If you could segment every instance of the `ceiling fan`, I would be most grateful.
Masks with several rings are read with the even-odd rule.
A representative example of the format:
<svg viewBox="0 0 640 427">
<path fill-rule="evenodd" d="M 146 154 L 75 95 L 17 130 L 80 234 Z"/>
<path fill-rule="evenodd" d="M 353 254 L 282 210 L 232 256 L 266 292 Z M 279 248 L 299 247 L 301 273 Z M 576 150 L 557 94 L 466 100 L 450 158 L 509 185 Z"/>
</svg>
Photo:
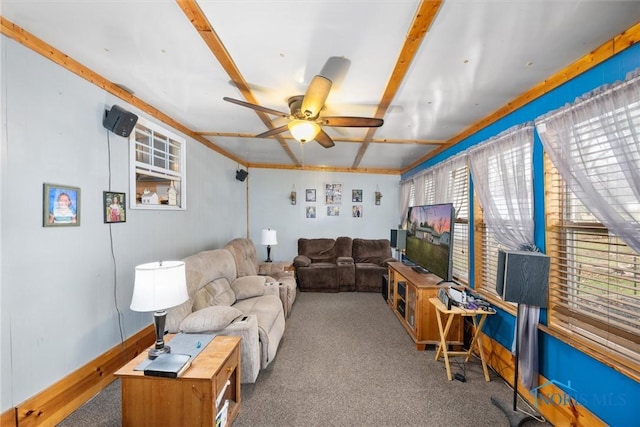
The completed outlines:
<svg viewBox="0 0 640 427">
<path fill-rule="evenodd" d="M 309 85 L 304 95 L 296 95 L 289 98 L 288 102 L 290 113 L 286 113 L 233 98 L 224 97 L 223 100 L 272 115 L 288 119 L 288 123 L 257 135 L 256 137 L 263 138 L 278 134 L 289 130 L 294 138 L 303 143 L 314 140 L 324 147 L 329 148 L 335 145 L 331 137 L 323 130 L 321 126 L 338 127 L 379 127 L 383 125 L 383 119 L 362 117 L 342 116 L 319 116 L 332 87 L 332 80 L 322 74 L 314 76 Z M 327 64 L 333 59 L 331 57 Z"/>
</svg>

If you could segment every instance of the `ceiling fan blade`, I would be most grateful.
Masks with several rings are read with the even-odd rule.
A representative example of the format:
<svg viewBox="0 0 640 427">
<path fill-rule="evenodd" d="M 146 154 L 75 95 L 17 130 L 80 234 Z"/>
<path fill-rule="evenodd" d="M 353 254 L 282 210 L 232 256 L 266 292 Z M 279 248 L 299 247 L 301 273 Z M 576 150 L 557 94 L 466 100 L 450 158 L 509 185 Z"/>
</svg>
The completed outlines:
<svg viewBox="0 0 640 427">
<path fill-rule="evenodd" d="M 320 131 L 315 138 L 316 142 L 317 142 L 325 148 L 330 148 L 334 146 L 335 144 L 331 137 L 325 132 L 321 129 Z"/>
<path fill-rule="evenodd" d="M 332 127 L 379 127 L 383 125 L 384 121 L 383 119 L 360 117 L 338 116 L 333 117 L 323 117 L 321 124 Z"/>
<path fill-rule="evenodd" d="M 265 107 L 250 103 L 232 98 L 227 97 L 223 97 L 223 100 L 242 106 L 276 116 L 288 118 L 290 115 L 286 113 L 275 110 Z"/>
<path fill-rule="evenodd" d="M 312 118 L 317 117 L 325 102 L 329 94 L 332 84 L 331 80 L 325 77 L 316 74 L 313 78 L 308 87 L 302 100 L 301 111 L 307 118 Z"/>
<path fill-rule="evenodd" d="M 335 88 L 340 86 L 344 80 L 349 69 L 351 64 L 350 60 L 344 57 L 340 57 L 332 56 L 327 60 L 319 74 L 319 75 L 327 78 L 332 81 L 332 87 Z"/>
<path fill-rule="evenodd" d="M 285 125 L 271 129 L 255 136 L 257 138 L 264 138 L 278 134 L 288 130 L 288 126 L 286 123 Z"/>
</svg>

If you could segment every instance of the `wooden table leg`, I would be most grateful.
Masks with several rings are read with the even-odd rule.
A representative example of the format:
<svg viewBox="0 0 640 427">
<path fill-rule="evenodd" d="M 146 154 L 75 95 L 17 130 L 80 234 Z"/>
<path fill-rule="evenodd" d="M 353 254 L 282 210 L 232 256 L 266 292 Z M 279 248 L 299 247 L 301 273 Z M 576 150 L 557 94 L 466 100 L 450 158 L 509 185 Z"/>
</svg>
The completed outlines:
<svg viewBox="0 0 640 427">
<path fill-rule="evenodd" d="M 451 371 L 449 361 L 448 351 L 446 341 L 446 337 L 448 333 L 453 322 L 455 315 L 450 313 L 447 317 L 447 321 L 445 327 L 443 331 L 441 316 L 440 312 L 436 314 L 437 321 L 440 334 L 440 344 L 436 352 L 435 360 L 437 361 L 439 358 L 441 350 L 444 357 L 445 364 L 448 380 L 451 381 L 452 379 Z"/>
<path fill-rule="evenodd" d="M 469 361 L 474 345 L 477 345 L 483 369 L 485 380 L 489 383 L 490 379 L 487 366 L 485 361 L 484 354 L 480 339 L 480 333 L 487 316 L 487 314 L 480 314 L 480 321 L 476 323 L 476 316 L 472 316 L 473 323 L 475 328 L 475 333 L 472 341 L 469 348 L 469 352 L 466 359 L 467 363 Z"/>
</svg>

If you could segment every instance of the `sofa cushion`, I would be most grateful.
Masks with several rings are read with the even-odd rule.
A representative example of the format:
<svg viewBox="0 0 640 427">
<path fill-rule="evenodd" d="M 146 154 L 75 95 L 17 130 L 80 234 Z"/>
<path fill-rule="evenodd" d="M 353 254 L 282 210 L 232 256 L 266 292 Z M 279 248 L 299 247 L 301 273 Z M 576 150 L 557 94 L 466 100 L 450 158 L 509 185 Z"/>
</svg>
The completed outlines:
<svg viewBox="0 0 640 427">
<path fill-rule="evenodd" d="M 244 238 L 237 238 L 228 242 L 224 247 L 226 249 L 231 252 L 235 260 L 237 271 L 237 277 L 249 276 L 258 274 L 257 267 L 258 264 L 256 250 L 254 243 L 250 239 Z"/>
<path fill-rule="evenodd" d="M 266 276 L 259 276 L 247 276 L 238 278 L 231 284 L 231 288 L 235 294 L 235 300 L 241 300 L 257 296 L 262 296 L 264 293 L 264 287 L 266 280 Z"/>
<path fill-rule="evenodd" d="M 210 331 L 218 331 L 223 329 L 236 319 L 244 314 L 235 307 L 222 306 L 213 306 L 202 309 L 195 312 L 186 317 L 180 324 L 180 331 L 187 333 L 198 333 Z"/>
<path fill-rule="evenodd" d="M 312 239 L 300 238 L 298 241 L 298 255 L 304 255 L 311 259 L 313 263 L 319 262 L 332 263 L 334 264 L 337 256 L 336 251 L 336 243 L 335 239 L 325 238 L 316 238 Z"/>
<path fill-rule="evenodd" d="M 193 311 L 198 311 L 211 306 L 231 306 L 236 300 L 236 296 L 229 284 L 226 278 L 219 278 L 209 283 L 197 291 L 194 298 Z"/>
<path fill-rule="evenodd" d="M 390 243 L 388 239 L 363 239 L 357 238 L 353 240 L 353 244 L 352 248 L 353 258 L 356 263 L 372 263 L 382 266 L 384 262 L 392 258 Z"/>
</svg>

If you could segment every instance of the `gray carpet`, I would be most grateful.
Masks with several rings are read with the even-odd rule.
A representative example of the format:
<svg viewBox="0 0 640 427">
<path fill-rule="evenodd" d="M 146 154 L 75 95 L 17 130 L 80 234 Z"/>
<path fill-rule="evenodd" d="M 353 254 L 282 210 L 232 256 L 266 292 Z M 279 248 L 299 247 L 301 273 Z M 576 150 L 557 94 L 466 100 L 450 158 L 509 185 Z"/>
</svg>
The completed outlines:
<svg viewBox="0 0 640 427">
<path fill-rule="evenodd" d="M 242 407 L 234 427 L 257 426 L 508 426 L 507 417 L 490 401 L 493 396 L 510 403 L 513 391 L 496 375 L 491 373 L 491 382 L 485 382 L 479 360 L 475 359 L 465 364 L 460 357 L 452 365 L 452 372 L 464 372 L 467 382 L 448 381 L 443 362 L 435 362 L 435 350 L 417 351 L 407 333 L 378 293 L 299 293 L 290 317 L 276 358 L 266 370 L 261 371 L 256 383 L 242 385 Z M 116 381 L 64 421 L 60 426 L 120 426 L 120 385 Z M 544 424 L 532 421 L 525 426 L 540 426 Z"/>
</svg>

